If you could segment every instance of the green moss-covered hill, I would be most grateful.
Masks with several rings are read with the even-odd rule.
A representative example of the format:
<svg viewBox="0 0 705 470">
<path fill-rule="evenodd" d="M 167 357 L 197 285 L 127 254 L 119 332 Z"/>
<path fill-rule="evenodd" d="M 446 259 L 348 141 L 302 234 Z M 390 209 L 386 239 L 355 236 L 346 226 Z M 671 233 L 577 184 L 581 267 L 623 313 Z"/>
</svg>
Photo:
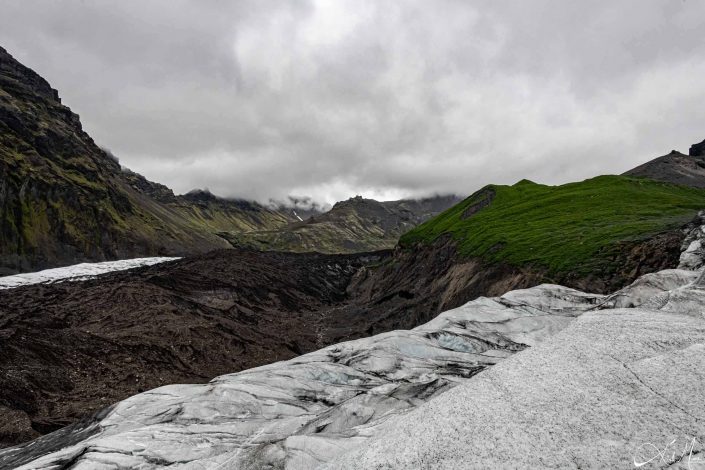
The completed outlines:
<svg viewBox="0 0 705 470">
<path fill-rule="evenodd" d="M 524 180 L 512 186 L 492 185 L 484 188 L 450 209 L 403 235 L 400 240 L 400 245 L 407 248 L 417 244 L 430 244 L 442 236 L 453 237 L 460 255 L 481 258 L 489 262 L 503 262 L 516 266 L 527 266 L 557 275 L 570 272 L 578 276 L 619 269 L 614 265 L 624 247 L 652 238 L 661 233 L 676 230 L 693 219 L 697 212 L 705 207 L 705 190 L 644 179 L 624 176 L 600 176 L 585 181 L 556 186 L 543 185 Z"/>
</svg>

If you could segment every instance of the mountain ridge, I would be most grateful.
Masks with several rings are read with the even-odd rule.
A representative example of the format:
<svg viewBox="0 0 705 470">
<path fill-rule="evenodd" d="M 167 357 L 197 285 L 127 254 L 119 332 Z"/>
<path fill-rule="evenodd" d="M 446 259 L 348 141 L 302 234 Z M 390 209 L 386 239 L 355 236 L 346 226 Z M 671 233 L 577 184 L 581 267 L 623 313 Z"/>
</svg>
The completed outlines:
<svg viewBox="0 0 705 470">
<path fill-rule="evenodd" d="M 622 174 L 624 175 L 647 178 L 660 181 L 700 188 L 705 188 L 705 141 L 698 144 L 693 144 L 690 148 L 688 156 L 674 149 L 670 153 L 654 159 L 636 167 Z"/>
<path fill-rule="evenodd" d="M 474 194 L 450 210 L 406 233 L 400 240 L 400 247 L 407 248 L 417 243 L 430 243 L 442 235 L 449 234 L 457 241 L 460 254 L 467 256 L 480 257 L 489 261 L 505 261 L 511 264 L 536 267 L 559 279 L 566 273 L 585 274 L 589 272 L 612 272 L 609 260 L 620 244 L 647 239 L 684 226 L 695 218 L 705 202 L 705 192 L 702 188 L 681 186 L 654 180 L 612 175 L 604 175 L 577 182 L 554 186 L 523 182 L 511 186 L 489 185 Z"/>
<path fill-rule="evenodd" d="M 453 195 L 437 195 L 431 197 L 416 199 L 405 199 L 394 201 L 378 201 L 357 196 L 337 203 L 327 212 L 310 216 L 305 220 L 296 221 L 275 230 L 261 231 L 252 231 L 245 233 L 220 233 L 223 237 L 229 240 L 233 245 L 271 251 L 313 252 L 330 253 L 350 253 L 389 249 L 394 248 L 402 234 L 460 201 L 460 197 Z"/>
<path fill-rule="evenodd" d="M 62 104 L 57 91 L 35 72 L 16 61 L 5 49 L 0 49 L 0 218 L 3 222 L 0 232 L 0 269 L 7 273 L 32 270 L 89 261 L 160 255 L 182 255 L 229 247 L 228 243 L 213 232 L 227 228 L 271 228 L 288 223 L 292 219 L 287 215 L 259 205 L 255 211 L 245 211 L 235 203 L 215 201 L 199 206 L 183 197 L 175 196 L 168 188 L 122 168 L 113 156 L 99 147 L 83 129 L 78 115 Z"/>
<path fill-rule="evenodd" d="M 149 256 L 182 256 L 242 245 L 264 248 L 263 243 L 239 242 L 257 238 L 240 234 L 251 232 L 271 234 L 303 219 L 320 216 L 318 206 L 306 198 L 289 198 L 293 207 L 272 203 L 268 205 L 242 199 L 218 197 L 205 190 L 195 190 L 178 196 L 168 187 L 122 167 L 110 151 L 100 148 L 82 128 L 79 116 L 62 104 L 58 92 L 36 72 L 18 62 L 4 49 L 0 48 L 0 222 L 0 275 L 69 265 L 85 261 L 100 261 Z M 373 222 L 361 217 L 354 217 L 357 230 L 333 226 L 348 223 L 346 219 L 338 219 L 324 231 L 332 248 L 326 250 L 323 242 L 307 244 L 308 251 L 341 252 L 360 252 L 392 248 L 403 231 L 419 218 L 410 209 L 426 210 L 422 202 L 400 201 L 396 210 L 388 210 L 398 228 L 391 231 L 378 228 L 386 221 Z M 293 242 L 284 240 L 276 248 L 292 251 Z M 335 244 L 340 233 L 346 233 L 345 246 Z M 388 203 L 374 202 L 380 207 L 390 207 Z"/>
</svg>

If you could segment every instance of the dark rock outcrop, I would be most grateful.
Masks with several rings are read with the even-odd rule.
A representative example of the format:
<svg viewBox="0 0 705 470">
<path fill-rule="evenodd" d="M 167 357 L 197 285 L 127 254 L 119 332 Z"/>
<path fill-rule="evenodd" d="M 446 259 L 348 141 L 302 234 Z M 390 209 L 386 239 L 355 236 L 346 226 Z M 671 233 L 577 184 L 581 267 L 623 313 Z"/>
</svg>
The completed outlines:
<svg viewBox="0 0 705 470">
<path fill-rule="evenodd" d="M 143 176 L 126 168 L 122 168 L 122 178 L 128 185 L 136 191 L 144 194 L 157 201 L 164 203 L 172 203 L 176 201 L 176 197 L 171 189 L 162 184 L 150 181 Z"/>
<path fill-rule="evenodd" d="M 705 140 L 702 141 L 702 142 L 695 144 L 692 145 L 689 150 L 689 155 L 692 156 L 705 156 Z"/>
<path fill-rule="evenodd" d="M 475 199 L 476 201 L 468 206 L 461 215 L 461 219 L 467 219 L 471 217 L 483 209 L 489 206 L 496 195 L 496 191 L 491 187 L 486 187 L 481 190 L 470 197 Z"/>
</svg>

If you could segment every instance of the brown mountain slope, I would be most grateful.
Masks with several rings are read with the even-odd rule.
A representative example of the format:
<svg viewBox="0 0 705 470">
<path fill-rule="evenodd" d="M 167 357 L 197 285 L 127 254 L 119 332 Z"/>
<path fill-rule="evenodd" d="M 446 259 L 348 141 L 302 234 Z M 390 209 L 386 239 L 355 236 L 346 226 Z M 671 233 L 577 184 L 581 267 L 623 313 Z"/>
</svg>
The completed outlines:
<svg viewBox="0 0 705 470">
<path fill-rule="evenodd" d="M 657 158 L 624 173 L 624 175 L 642 177 L 682 185 L 700 188 L 705 188 L 705 150 L 702 143 L 693 145 L 690 150 L 690 155 L 685 155 L 675 150 L 666 155 Z"/>
</svg>

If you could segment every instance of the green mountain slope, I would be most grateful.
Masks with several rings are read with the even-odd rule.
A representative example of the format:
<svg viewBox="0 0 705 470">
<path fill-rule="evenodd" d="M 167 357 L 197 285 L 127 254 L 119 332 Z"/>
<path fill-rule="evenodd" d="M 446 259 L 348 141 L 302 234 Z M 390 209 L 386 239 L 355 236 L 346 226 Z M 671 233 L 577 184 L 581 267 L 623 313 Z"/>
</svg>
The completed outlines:
<svg viewBox="0 0 705 470">
<path fill-rule="evenodd" d="M 400 245 L 407 248 L 419 244 L 430 244 L 442 237 L 450 237 L 455 241 L 459 255 L 480 258 L 489 262 L 502 262 L 516 266 L 526 266 L 556 275 L 572 273 L 578 276 L 615 270 L 623 246 L 653 238 L 657 234 L 678 229 L 692 219 L 700 209 L 705 208 L 705 190 L 649 180 L 622 176 L 601 176 L 584 181 L 557 186 L 549 186 L 522 181 L 512 186 L 488 186 L 445 212 L 401 236 Z"/>
<path fill-rule="evenodd" d="M 336 204 L 330 211 L 274 230 L 256 231 L 241 233 L 222 233 L 233 245 L 253 247 L 259 249 L 266 250 L 300 252 L 345 253 L 363 252 L 395 248 L 400 235 L 458 202 L 457 196 L 439 196 L 417 200 L 379 201 L 363 198 L 359 196 Z"/>
</svg>

